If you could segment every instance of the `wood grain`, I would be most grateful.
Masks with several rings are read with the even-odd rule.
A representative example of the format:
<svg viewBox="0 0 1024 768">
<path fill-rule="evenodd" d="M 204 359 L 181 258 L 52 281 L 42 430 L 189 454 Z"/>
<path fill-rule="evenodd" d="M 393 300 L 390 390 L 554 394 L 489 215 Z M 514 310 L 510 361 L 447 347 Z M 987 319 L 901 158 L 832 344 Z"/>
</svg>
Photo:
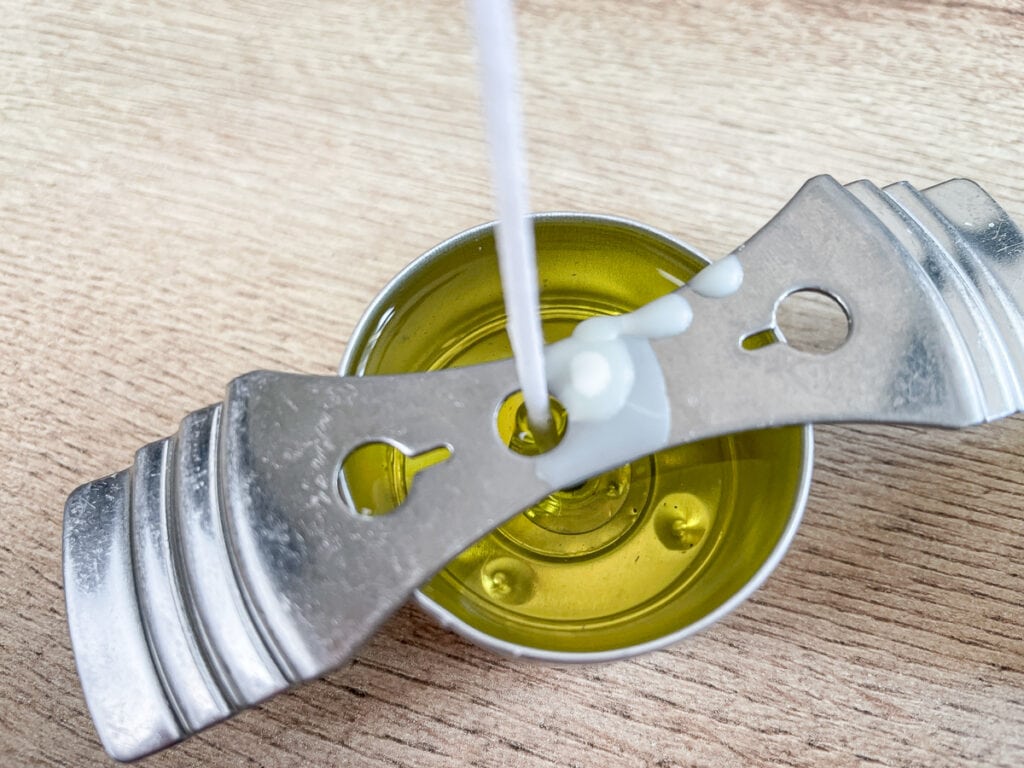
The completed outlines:
<svg viewBox="0 0 1024 768">
<path fill-rule="evenodd" d="M 362 308 L 391 275 L 433 243 L 491 216 L 472 60 L 461 4 L 442 2 L 38 2 L 0 1 L 0 492 L 0 764 L 8 766 L 106 765 L 83 703 L 65 627 L 60 568 L 61 506 L 73 486 L 126 465 L 139 444 L 172 432 L 182 414 L 219 398 L 229 378 L 258 367 L 331 372 Z M 441 630 L 410 608 L 399 613 L 349 668 L 274 700 L 148 761 L 152 766 L 711 766 L 766 765 L 1020 766 L 1024 759 L 1024 417 L 962 433 L 874 427 L 822 428 L 807 516 L 787 559 L 754 599 L 713 629 L 671 650 L 601 667 L 549 668 L 502 660 Z M 811 175 L 931 184 L 957 175 L 975 179 L 1024 222 L 1024 6 L 1017 0 L 837 4 L 821 1 L 632 2 L 551 0 L 519 3 L 534 207 L 618 213 L 672 231 L 715 256 L 753 233 Z"/>
</svg>

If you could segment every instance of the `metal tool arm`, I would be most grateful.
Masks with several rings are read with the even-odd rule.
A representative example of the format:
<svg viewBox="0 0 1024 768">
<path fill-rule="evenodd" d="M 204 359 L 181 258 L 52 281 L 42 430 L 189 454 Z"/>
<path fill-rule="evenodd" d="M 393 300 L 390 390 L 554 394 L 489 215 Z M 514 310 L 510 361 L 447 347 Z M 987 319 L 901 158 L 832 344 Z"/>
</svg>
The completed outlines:
<svg viewBox="0 0 1024 768">
<path fill-rule="evenodd" d="M 892 422 L 959 427 L 1003 417 L 1024 407 L 1024 283 L 1020 278 L 1024 257 L 1021 232 L 972 181 L 954 180 L 920 194 L 903 184 L 884 192 L 863 181 L 845 188 L 826 176 L 812 179 L 780 213 L 738 251 L 746 275 L 741 289 L 729 298 L 707 299 L 686 291 L 695 313 L 688 332 L 654 344 L 669 386 L 672 413 L 671 444 L 737 431 L 808 422 Z M 834 297 L 849 317 L 847 342 L 828 354 L 801 352 L 783 341 L 756 349 L 744 349 L 743 339 L 767 330 L 778 335 L 777 308 L 788 295 L 808 288 Z"/>
<path fill-rule="evenodd" d="M 344 664 L 411 592 L 475 539 L 555 489 L 538 477 L 534 458 L 514 455 L 499 439 L 494 422 L 497 406 L 517 388 L 512 362 L 432 373 L 361 379 L 255 372 L 233 381 L 223 404 L 192 413 L 175 436 L 141 448 L 131 469 L 84 485 L 71 494 L 64 513 L 64 571 L 69 627 L 85 697 L 104 746 L 118 761 L 143 757 L 287 688 Z M 652 346 L 665 377 L 671 422 L 668 443 L 680 443 L 727 432 L 814 421 L 895 421 L 958 427 L 1008 415 L 1024 404 L 1024 249 L 1021 232 L 978 186 L 958 179 L 920 193 L 903 184 L 881 191 L 863 181 L 846 188 L 825 177 L 812 180 L 767 226 L 737 252 L 747 273 L 741 290 L 729 299 L 703 299 L 684 289 L 695 313 L 690 330 Z M 354 447 L 381 439 L 416 452 L 444 445 L 452 451 L 450 459 L 422 474 L 403 506 L 385 517 L 368 517 L 346 507 L 337 485 L 341 462 Z M 845 345 L 827 356 L 807 355 L 780 343 L 748 351 L 741 340 L 776 325 L 775 310 L 782 297 L 805 287 L 833 294 L 847 310 L 852 328 Z M 581 479 L 608 468 L 609 455 L 575 468 Z"/>
</svg>

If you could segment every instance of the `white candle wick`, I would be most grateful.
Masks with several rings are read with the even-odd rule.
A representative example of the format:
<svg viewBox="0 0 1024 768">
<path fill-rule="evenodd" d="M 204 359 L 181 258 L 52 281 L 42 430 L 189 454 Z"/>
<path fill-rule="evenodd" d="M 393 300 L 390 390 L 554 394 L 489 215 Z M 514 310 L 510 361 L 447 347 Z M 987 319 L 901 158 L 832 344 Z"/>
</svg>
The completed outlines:
<svg viewBox="0 0 1024 768">
<path fill-rule="evenodd" d="M 527 176 L 520 96 L 518 88 L 515 28 L 511 4 L 506 0 L 471 0 L 477 42 L 482 99 L 489 143 L 493 182 L 498 215 L 497 244 L 500 272 L 507 317 L 507 328 L 529 421 L 536 427 L 546 427 L 551 423 L 545 370 L 544 341 L 541 324 L 534 233 L 529 216 Z"/>
</svg>

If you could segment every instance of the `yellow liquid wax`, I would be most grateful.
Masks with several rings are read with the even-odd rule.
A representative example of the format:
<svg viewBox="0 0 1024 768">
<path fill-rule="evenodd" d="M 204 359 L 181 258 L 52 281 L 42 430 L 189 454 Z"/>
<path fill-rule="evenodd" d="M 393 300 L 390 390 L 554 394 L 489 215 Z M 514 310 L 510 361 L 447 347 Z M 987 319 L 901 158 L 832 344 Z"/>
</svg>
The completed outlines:
<svg viewBox="0 0 1024 768">
<path fill-rule="evenodd" d="M 674 634 L 715 610 L 750 581 L 771 555 L 800 509 L 808 468 L 804 428 L 786 428 L 722 437 L 662 451 L 549 496 L 465 550 L 422 589 L 424 595 L 476 630 L 497 639 L 531 649 L 570 653 L 588 653 L 630 648 Z M 492 230 L 480 228 L 442 244 L 409 267 L 373 302 L 351 342 L 342 372 L 364 374 L 422 371 L 475 364 L 510 357 Z M 535 228 L 544 333 L 549 343 L 567 336 L 579 321 L 596 314 L 620 314 L 673 290 L 702 267 L 704 262 L 677 242 L 642 227 L 617 220 L 566 214 L 538 217 Z M 416 473 L 442 457 L 422 456 L 407 461 L 397 450 L 377 446 L 346 461 L 343 482 L 356 505 L 384 511 L 400 503 Z M 513 441 L 522 428 L 514 403 L 499 412 L 499 433 Z"/>
</svg>

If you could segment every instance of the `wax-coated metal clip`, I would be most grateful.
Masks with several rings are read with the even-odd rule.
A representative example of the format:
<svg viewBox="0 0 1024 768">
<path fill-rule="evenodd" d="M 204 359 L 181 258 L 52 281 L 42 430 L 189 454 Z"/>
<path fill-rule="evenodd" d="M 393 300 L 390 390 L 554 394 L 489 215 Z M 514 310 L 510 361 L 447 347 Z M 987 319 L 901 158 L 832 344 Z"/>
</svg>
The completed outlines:
<svg viewBox="0 0 1024 768">
<path fill-rule="evenodd" d="M 516 455 L 501 442 L 494 425 L 495 408 L 517 388 L 511 361 L 432 373 L 360 379 L 253 372 L 231 382 L 225 402 L 188 415 L 176 435 L 139 449 L 132 468 L 79 487 L 67 500 L 64 529 L 64 571 L 70 633 L 88 706 L 104 746 L 115 759 L 132 760 L 168 745 L 303 680 L 313 679 L 346 662 L 411 592 L 472 541 L 555 489 L 536 469 L 542 458 Z M 713 300 L 680 289 L 694 309 L 693 325 L 683 334 L 651 344 L 665 381 L 670 421 L 667 440 L 630 449 L 638 452 L 730 432 L 806 422 L 887 421 L 954 427 L 986 422 L 1019 411 L 1024 403 L 1024 238 L 1000 207 L 972 181 L 952 180 L 921 193 L 904 183 L 881 190 L 864 181 L 843 187 L 828 177 L 813 178 L 781 212 L 736 253 L 746 274 L 741 290 Z M 415 454 L 444 445 L 451 457 L 419 476 L 405 503 L 388 516 L 369 517 L 347 507 L 338 485 L 341 462 L 355 447 L 383 440 Z M 776 309 L 783 297 L 806 288 L 835 296 L 851 319 L 846 343 L 830 354 L 811 356 L 780 342 L 750 349 L 742 340 L 777 328 Z M 572 471 L 581 480 L 632 457 L 591 451 Z"/>
</svg>

